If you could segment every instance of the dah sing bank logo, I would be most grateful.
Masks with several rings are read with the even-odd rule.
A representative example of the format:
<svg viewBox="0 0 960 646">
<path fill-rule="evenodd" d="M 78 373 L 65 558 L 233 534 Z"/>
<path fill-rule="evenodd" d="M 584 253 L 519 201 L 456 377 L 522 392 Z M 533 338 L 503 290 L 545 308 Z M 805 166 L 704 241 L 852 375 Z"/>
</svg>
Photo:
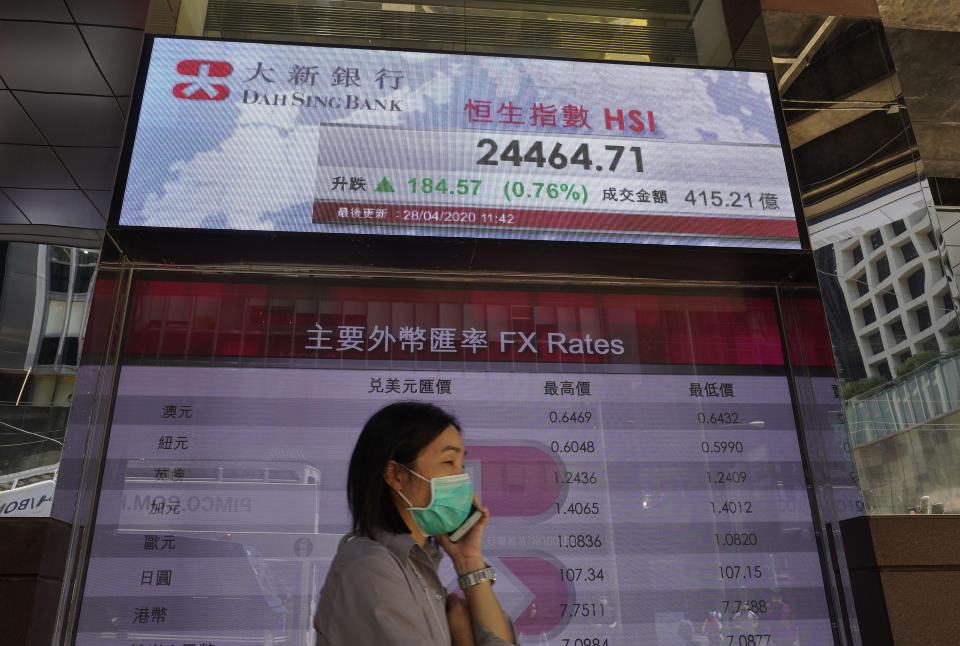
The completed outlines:
<svg viewBox="0 0 960 646">
<path fill-rule="evenodd" d="M 182 60 L 177 65 L 176 69 L 179 74 L 188 77 L 194 77 L 191 81 L 176 84 L 173 89 L 173 96 L 182 99 L 220 101 L 226 99 L 229 95 L 229 90 L 226 85 L 210 82 L 211 79 L 226 77 L 232 73 L 232 64 L 222 61 L 196 60 Z"/>
</svg>

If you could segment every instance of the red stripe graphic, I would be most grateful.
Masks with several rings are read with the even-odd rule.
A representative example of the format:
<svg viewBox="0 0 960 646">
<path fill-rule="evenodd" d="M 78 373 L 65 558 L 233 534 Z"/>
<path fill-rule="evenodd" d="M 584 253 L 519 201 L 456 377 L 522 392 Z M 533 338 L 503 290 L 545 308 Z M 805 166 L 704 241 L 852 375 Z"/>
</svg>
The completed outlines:
<svg viewBox="0 0 960 646">
<path fill-rule="evenodd" d="M 783 365 L 783 355 L 775 306 L 772 298 L 742 295 L 621 294 L 331 286 L 320 283 L 300 284 L 182 282 L 138 280 L 133 294 L 124 352 L 128 358 L 147 362 L 165 357 L 291 357 L 370 360 L 430 360 L 456 363 L 498 361 L 553 363 Z M 458 330 L 484 330 L 490 347 L 474 352 L 459 345 L 456 353 L 431 352 L 429 342 L 416 352 L 404 351 L 399 338 L 403 326 L 442 327 Z M 383 347 L 362 351 L 336 351 L 339 327 L 347 325 L 364 327 L 367 340 L 375 328 L 389 328 L 398 338 L 388 350 Z M 566 338 L 622 339 L 623 354 L 569 354 L 549 346 L 550 333 L 562 333 Z M 332 332 L 332 350 L 308 350 L 310 330 L 317 324 Z M 537 352 L 522 350 L 521 332 L 533 341 Z M 808 356 L 808 360 L 826 360 L 829 353 Z M 499 341 L 505 331 L 512 341 L 503 347 Z"/>
<path fill-rule="evenodd" d="M 376 205 L 317 200 L 314 204 L 313 223 L 345 223 L 364 222 L 374 224 L 393 224 L 460 227 L 570 229 L 597 231 L 650 233 L 713 236 L 732 236 L 756 238 L 799 238 L 796 220 L 720 216 L 716 217 L 672 215 L 657 215 L 637 213 L 582 212 L 470 207 L 434 207 L 419 205 Z"/>
</svg>

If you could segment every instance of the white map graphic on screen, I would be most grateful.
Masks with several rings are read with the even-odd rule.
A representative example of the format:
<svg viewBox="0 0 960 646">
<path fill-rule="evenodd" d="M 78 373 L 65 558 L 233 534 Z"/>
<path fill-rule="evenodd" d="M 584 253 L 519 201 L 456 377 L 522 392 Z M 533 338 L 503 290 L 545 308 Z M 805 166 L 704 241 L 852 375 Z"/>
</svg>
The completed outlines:
<svg viewBox="0 0 960 646">
<path fill-rule="evenodd" d="M 157 39 L 153 45 L 119 225 L 311 232 L 349 230 L 353 222 L 322 223 L 313 218 L 315 202 L 342 198 L 351 203 L 390 199 L 392 204 L 423 203 L 424 195 L 404 195 L 409 180 L 429 175 L 455 184 L 461 178 L 484 180 L 481 190 L 452 201 L 453 195 L 430 195 L 432 206 L 458 204 L 457 208 L 518 207 L 504 201 L 503 181 L 557 182 L 562 198 L 551 203 L 539 194 L 524 206 L 575 213 L 600 212 L 689 215 L 726 219 L 736 216 L 793 223 L 795 217 L 767 77 L 765 73 L 566 61 L 225 42 Z M 542 142 L 544 159 L 561 142 L 565 166 L 530 159 L 481 165 L 479 139 L 495 139 L 504 155 L 512 137 Z M 601 199 L 607 188 L 634 193 L 663 190 L 665 202 Z M 364 191 L 329 196 L 331 178 L 364 178 Z M 539 237 L 530 231 L 552 228 L 541 221 L 538 226 L 469 233 L 497 237 Z M 616 173 L 606 145 L 626 149 Z M 388 177 L 396 190 L 391 194 L 373 191 L 382 177 Z M 589 144 L 590 164 L 577 161 L 577 146 Z M 411 233 L 397 215 L 394 233 Z M 796 247 L 796 233 L 776 236 Z"/>
</svg>

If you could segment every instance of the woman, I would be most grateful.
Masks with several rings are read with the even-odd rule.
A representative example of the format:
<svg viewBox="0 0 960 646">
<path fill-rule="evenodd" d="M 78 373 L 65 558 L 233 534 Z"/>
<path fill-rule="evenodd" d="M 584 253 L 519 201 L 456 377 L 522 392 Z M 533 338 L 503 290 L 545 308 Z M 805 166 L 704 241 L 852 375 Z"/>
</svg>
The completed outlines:
<svg viewBox="0 0 960 646">
<path fill-rule="evenodd" d="M 341 540 L 323 588 L 314 623 L 319 645 L 424 646 L 488 646 L 517 643 L 513 625 L 501 609 L 492 588 L 494 578 L 481 553 L 483 531 L 490 517 L 487 509 L 479 505 L 463 467 L 464 447 L 458 420 L 436 406 L 412 401 L 388 405 L 372 416 L 362 430 L 350 460 L 346 493 L 353 520 L 353 531 Z M 447 595 L 436 571 L 442 556 L 437 544 L 452 558 L 466 601 L 454 594 Z M 471 500 L 483 516 L 456 544 L 446 537 L 469 515 Z"/>
</svg>

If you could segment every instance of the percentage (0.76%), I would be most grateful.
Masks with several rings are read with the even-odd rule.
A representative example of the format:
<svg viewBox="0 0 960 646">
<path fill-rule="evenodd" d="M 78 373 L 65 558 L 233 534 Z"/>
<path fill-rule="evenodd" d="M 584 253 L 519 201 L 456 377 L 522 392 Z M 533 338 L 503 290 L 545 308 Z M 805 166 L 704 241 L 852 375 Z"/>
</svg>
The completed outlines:
<svg viewBox="0 0 960 646">
<path fill-rule="evenodd" d="M 508 201 L 528 198 L 558 200 L 586 203 L 588 195 L 586 186 L 574 184 L 512 181 L 508 180 L 504 185 L 504 195 Z"/>
</svg>

